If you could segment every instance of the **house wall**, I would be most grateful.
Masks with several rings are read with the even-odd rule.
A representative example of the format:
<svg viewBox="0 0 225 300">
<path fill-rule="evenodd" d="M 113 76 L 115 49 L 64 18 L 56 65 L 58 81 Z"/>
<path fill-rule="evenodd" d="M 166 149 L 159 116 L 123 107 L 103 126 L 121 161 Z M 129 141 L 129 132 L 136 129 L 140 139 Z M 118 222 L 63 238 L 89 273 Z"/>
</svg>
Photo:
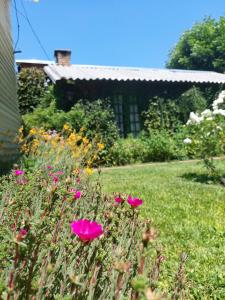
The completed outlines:
<svg viewBox="0 0 225 300">
<path fill-rule="evenodd" d="M 166 99 L 176 99 L 185 91 L 194 86 L 193 83 L 171 82 L 155 82 L 133 81 L 121 81 L 99 80 L 92 80 L 88 81 L 84 80 L 61 80 L 56 82 L 55 89 L 55 93 L 57 100 L 57 104 L 58 108 L 67 111 L 79 100 L 86 100 L 93 101 L 99 99 L 109 99 L 109 100 L 116 115 L 117 123 L 121 123 L 120 118 L 123 124 L 120 129 L 121 129 L 123 137 L 130 133 L 137 134 L 143 127 L 144 120 L 142 114 L 142 112 L 148 109 L 150 99 L 156 96 Z M 203 92 L 212 89 L 212 99 L 215 93 L 219 89 L 219 85 L 207 84 L 196 84 L 195 86 L 199 87 Z M 121 107 L 122 103 L 122 113 L 120 113 Z M 212 102 L 210 98 L 208 102 Z M 133 125 L 130 123 L 138 123 Z M 207 99 L 209 97 L 207 92 Z"/>
<path fill-rule="evenodd" d="M 20 119 L 18 106 L 16 94 L 16 78 L 14 64 L 14 59 L 12 42 L 10 20 L 10 0 L 0 0 L 0 172 L 13 160 L 15 159 L 18 153 L 18 146 L 15 140 L 16 135 L 18 131 L 20 124 Z"/>
</svg>

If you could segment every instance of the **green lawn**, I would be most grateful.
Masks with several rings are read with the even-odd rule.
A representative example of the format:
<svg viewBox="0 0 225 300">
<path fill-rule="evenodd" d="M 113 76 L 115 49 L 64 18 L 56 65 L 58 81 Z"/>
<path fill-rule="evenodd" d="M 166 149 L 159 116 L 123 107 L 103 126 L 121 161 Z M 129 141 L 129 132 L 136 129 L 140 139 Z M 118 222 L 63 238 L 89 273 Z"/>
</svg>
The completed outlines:
<svg viewBox="0 0 225 300">
<path fill-rule="evenodd" d="M 179 255 L 183 251 L 188 252 L 189 258 L 186 267 L 191 294 L 190 299 L 225 299 L 225 191 L 225 187 L 219 184 L 215 184 L 205 179 L 205 170 L 200 163 L 176 163 L 167 163 L 137 166 L 131 166 L 122 168 L 106 169 L 102 170 L 101 180 L 104 192 L 118 192 L 127 193 L 141 198 L 145 201 L 142 210 L 142 215 L 152 220 L 155 226 L 160 232 L 159 240 L 162 244 L 164 248 L 164 254 L 167 258 L 163 268 L 163 276 L 161 279 L 161 288 L 170 286 L 173 279 L 170 274 L 176 269 Z M 225 168 L 225 162 L 218 162 L 221 168 Z"/>
</svg>

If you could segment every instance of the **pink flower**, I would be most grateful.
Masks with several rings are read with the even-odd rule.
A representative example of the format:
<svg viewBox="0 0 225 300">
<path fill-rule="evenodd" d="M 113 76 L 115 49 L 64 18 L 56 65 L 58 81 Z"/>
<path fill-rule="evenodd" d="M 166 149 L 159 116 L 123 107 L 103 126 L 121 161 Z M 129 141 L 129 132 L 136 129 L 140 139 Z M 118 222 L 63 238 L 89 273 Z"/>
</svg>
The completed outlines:
<svg viewBox="0 0 225 300">
<path fill-rule="evenodd" d="M 116 203 L 122 203 L 123 201 L 124 200 L 120 197 L 115 197 L 114 199 Z"/>
<path fill-rule="evenodd" d="M 75 200 L 80 198 L 81 196 L 81 191 L 79 191 L 77 190 L 74 195 L 73 197 Z"/>
<path fill-rule="evenodd" d="M 25 237 L 28 233 L 29 232 L 25 229 L 21 229 L 20 228 L 19 233 L 22 237 Z"/>
<path fill-rule="evenodd" d="M 53 169 L 54 168 L 50 165 L 48 165 L 47 168 L 49 170 Z"/>
<path fill-rule="evenodd" d="M 143 200 L 138 198 L 132 198 L 129 194 L 127 201 L 133 208 L 137 207 L 143 204 Z"/>
<path fill-rule="evenodd" d="M 59 179 L 57 176 L 52 176 L 53 178 L 53 182 L 56 183 L 60 180 Z"/>
<path fill-rule="evenodd" d="M 15 176 L 19 176 L 24 174 L 25 172 L 22 170 L 21 170 L 18 169 L 14 171 Z"/>
<path fill-rule="evenodd" d="M 93 221 L 85 220 L 87 219 L 81 219 L 83 220 L 74 221 L 71 223 L 71 227 L 72 233 L 76 234 L 82 241 L 87 242 L 99 237 L 99 236 L 103 234 L 103 230 L 102 225 L 97 223 Z"/>
<path fill-rule="evenodd" d="M 76 180 L 76 184 L 77 182 L 79 185 L 80 181 L 80 179 L 79 176 Z"/>
</svg>

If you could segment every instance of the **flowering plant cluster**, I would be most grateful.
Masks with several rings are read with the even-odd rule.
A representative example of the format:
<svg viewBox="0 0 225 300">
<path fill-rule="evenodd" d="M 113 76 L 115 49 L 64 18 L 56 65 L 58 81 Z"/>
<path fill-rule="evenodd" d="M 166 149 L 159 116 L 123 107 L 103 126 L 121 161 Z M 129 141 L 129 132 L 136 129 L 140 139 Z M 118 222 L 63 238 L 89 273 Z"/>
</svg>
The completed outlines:
<svg viewBox="0 0 225 300">
<path fill-rule="evenodd" d="M 98 180 L 93 181 L 87 180 L 85 172 L 78 168 L 75 172 L 69 172 L 65 161 L 65 169 L 58 169 L 55 165 L 45 164 L 39 169 L 32 172 L 18 168 L 9 175 L 0 179 L 0 193 L 2 197 L 0 209 L 0 299 L 115 299 L 164 299 L 156 293 L 162 263 L 165 259 L 158 248 L 156 240 L 156 231 L 152 228 L 150 220 L 145 221 L 139 217 L 140 206 L 144 203 L 141 199 L 127 195 L 108 196 L 102 194 L 100 184 Z M 184 291 L 181 277 L 177 286 L 173 286 L 171 294 L 181 295 Z M 19 177 L 26 178 L 26 183 L 21 185 L 17 182 Z"/>
<path fill-rule="evenodd" d="M 189 131 L 189 135 L 184 141 L 188 149 L 191 154 L 204 160 L 204 163 L 211 173 L 216 173 L 216 170 L 213 159 L 214 156 L 224 154 L 225 150 L 225 110 L 220 107 L 223 106 L 225 99 L 225 91 L 222 91 L 212 105 L 212 109 L 206 109 L 200 114 L 195 113 L 191 111 L 189 119 L 187 123 L 187 127 Z"/>
<path fill-rule="evenodd" d="M 88 173 L 99 157 L 99 155 L 104 148 L 104 144 L 97 139 L 91 141 L 85 136 L 82 128 L 78 133 L 67 124 L 64 124 L 63 130 L 60 132 L 53 130 L 46 131 L 41 128 L 31 128 L 26 136 L 23 127 L 20 128 L 19 133 L 19 140 L 21 147 L 21 152 L 28 157 L 32 161 L 34 161 L 37 168 L 44 164 L 50 166 L 54 163 L 56 165 L 60 168 L 64 166 L 64 162 L 67 161 L 67 166 L 72 170 L 79 166 L 86 165 Z"/>
</svg>

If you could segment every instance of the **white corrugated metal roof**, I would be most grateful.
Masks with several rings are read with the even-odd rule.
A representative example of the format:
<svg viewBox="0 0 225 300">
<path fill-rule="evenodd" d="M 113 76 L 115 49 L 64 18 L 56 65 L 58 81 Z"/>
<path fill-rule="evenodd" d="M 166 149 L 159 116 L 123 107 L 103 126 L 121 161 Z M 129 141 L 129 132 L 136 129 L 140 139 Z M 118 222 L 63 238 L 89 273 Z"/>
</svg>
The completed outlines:
<svg viewBox="0 0 225 300">
<path fill-rule="evenodd" d="M 16 60 L 16 64 L 18 64 L 18 65 L 22 63 L 27 64 L 35 64 L 46 65 L 50 65 L 56 63 L 53 61 L 46 60 L 30 59 L 23 59 L 19 60 Z"/>
<path fill-rule="evenodd" d="M 53 82 L 55 82 L 63 78 L 67 79 L 78 80 L 107 80 L 130 81 L 134 80 L 137 81 L 157 81 L 180 82 L 207 83 L 225 83 L 225 74 L 217 73 L 218 72 L 204 71 L 181 70 L 165 69 L 135 68 L 129 67 L 119 67 L 87 65 L 77 65 L 63 66 L 54 64 L 44 67 L 45 72 Z"/>
</svg>

